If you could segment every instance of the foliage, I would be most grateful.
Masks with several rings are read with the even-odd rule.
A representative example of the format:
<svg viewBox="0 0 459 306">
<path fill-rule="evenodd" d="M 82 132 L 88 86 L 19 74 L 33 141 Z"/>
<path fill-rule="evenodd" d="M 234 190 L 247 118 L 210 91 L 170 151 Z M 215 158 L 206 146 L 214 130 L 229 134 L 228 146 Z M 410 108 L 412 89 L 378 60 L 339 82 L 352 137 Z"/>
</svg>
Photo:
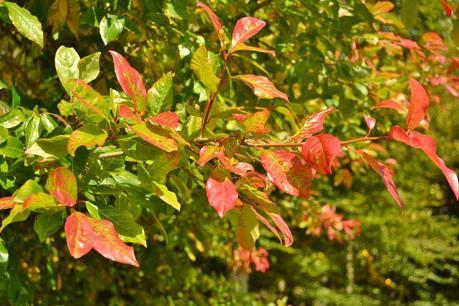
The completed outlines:
<svg viewBox="0 0 459 306">
<path fill-rule="evenodd" d="M 193 1 L 124 1 L 35 0 L 23 2 L 0 1 L 1 60 L 0 65 L 0 208 L 2 215 L 0 246 L 0 292 L 10 304 L 107 304 L 176 305 L 306 304 L 315 303 L 342 305 L 452 303 L 457 300 L 459 248 L 456 202 L 459 198 L 459 183 L 455 172 L 458 128 L 454 106 L 459 95 L 457 47 L 458 4 L 452 1 L 261 1 L 216 1 L 211 6 Z M 91 249 L 109 260 L 141 268 L 107 263 Z"/>
</svg>

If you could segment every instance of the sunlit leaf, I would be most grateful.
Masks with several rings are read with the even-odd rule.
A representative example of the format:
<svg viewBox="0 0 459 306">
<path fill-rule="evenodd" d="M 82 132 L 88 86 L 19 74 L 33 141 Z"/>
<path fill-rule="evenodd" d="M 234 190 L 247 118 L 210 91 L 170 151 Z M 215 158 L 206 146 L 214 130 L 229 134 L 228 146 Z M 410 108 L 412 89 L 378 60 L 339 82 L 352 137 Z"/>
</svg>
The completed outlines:
<svg viewBox="0 0 459 306">
<path fill-rule="evenodd" d="M 193 55 L 191 62 L 191 68 L 198 78 L 212 93 L 216 92 L 218 84 L 219 84 L 220 80 L 215 74 L 214 67 L 214 61 L 204 45 L 202 45 L 197 49 Z"/>
<path fill-rule="evenodd" d="M 260 235 L 257 217 L 250 207 L 250 206 L 246 205 L 242 207 L 238 222 L 237 232 L 236 233 L 238 242 L 241 247 L 246 250 L 251 251 L 254 249 L 255 243 L 257 239 L 258 239 Z"/>
<path fill-rule="evenodd" d="M 138 123 L 134 125 L 129 127 L 134 133 L 145 141 L 167 152 L 177 151 L 178 147 L 177 142 L 167 134 L 164 130 L 157 126 L 148 126 L 144 123 Z"/>
<path fill-rule="evenodd" d="M 50 171 L 46 183 L 46 188 L 62 205 L 71 207 L 75 205 L 77 201 L 77 183 L 76 178 L 72 171 L 64 167 L 59 167 Z"/>
<path fill-rule="evenodd" d="M 118 36 L 120 35 L 124 28 L 125 23 L 125 19 L 123 17 L 119 17 L 114 15 L 112 15 L 108 16 L 108 18 L 105 16 L 102 18 L 99 25 L 99 29 L 100 35 L 105 45 L 117 39 Z"/>
<path fill-rule="evenodd" d="M 235 27 L 233 31 L 232 38 L 231 46 L 233 47 L 240 43 L 243 43 L 258 33 L 266 24 L 265 22 L 253 17 L 243 17 L 238 20 Z"/>
<path fill-rule="evenodd" d="M 8 9 L 8 14 L 13 24 L 20 33 L 30 40 L 38 44 L 42 49 L 44 45 L 44 41 L 42 28 L 41 24 L 38 19 L 34 16 L 26 9 L 19 6 L 15 3 L 9 1 L 5 1 L 4 4 Z"/>
<path fill-rule="evenodd" d="M 172 106 L 172 89 L 173 73 L 169 72 L 156 81 L 153 85 L 148 91 L 148 97 L 147 106 L 149 115 L 153 115 L 158 113 L 162 111 L 169 111 Z"/>
<path fill-rule="evenodd" d="M 302 144 L 302 153 L 304 160 L 314 167 L 317 171 L 326 174 L 331 174 L 332 172 L 331 166 L 335 158 L 343 155 L 341 148 L 341 143 L 339 139 L 330 134 L 321 134 L 321 135 L 309 137 L 306 142 Z"/>
<path fill-rule="evenodd" d="M 178 201 L 176 194 L 168 189 L 166 185 L 161 184 L 157 182 L 153 182 L 153 193 L 159 197 L 162 200 L 178 211 L 180 211 L 181 205 Z"/>
<path fill-rule="evenodd" d="M 217 212 L 221 219 L 227 212 L 235 207 L 236 200 L 238 199 L 238 193 L 236 187 L 228 176 L 221 170 L 217 169 L 212 172 L 206 183 L 206 192 L 209 203 Z"/>
<path fill-rule="evenodd" d="M 283 99 L 287 102 L 289 100 L 287 95 L 281 91 L 277 89 L 273 83 L 267 78 L 263 76 L 249 75 L 239 75 L 232 78 L 234 78 L 242 81 L 250 87 L 256 96 L 262 99 L 271 99 L 278 98 Z"/>
<path fill-rule="evenodd" d="M 412 78 L 409 82 L 411 94 L 410 104 L 409 109 L 406 120 L 406 127 L 408 130 L 415 129 L 419 124 L 425 118 L 429 104 L 429 98 L 425 90 L 421 84 Z"/>
<path fill-rule="evenodd" d="M 95 146 L 103 146 L 108 135 L 107 132 L 93 125 L 86 125 L 74 131 L 73 131 L 69 138 L 67 148 L 70 155 L 74 156 L 75 152 L 78 147 L 83 146 L 87 147 L 87 148 Z"/>
</svg>

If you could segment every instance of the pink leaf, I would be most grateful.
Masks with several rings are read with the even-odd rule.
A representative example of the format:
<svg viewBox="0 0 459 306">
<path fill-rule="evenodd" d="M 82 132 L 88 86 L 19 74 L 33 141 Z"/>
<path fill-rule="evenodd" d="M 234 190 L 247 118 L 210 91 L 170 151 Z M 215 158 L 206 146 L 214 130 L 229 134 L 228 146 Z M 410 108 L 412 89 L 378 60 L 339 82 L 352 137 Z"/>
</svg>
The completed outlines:
<svg viewBox="0 0 459 306">
<path fill-rule="evenodd" d="M 288 96 L 284 93 L 276 88 L 274 84 L 267 78 L 263 76 L 249 75 L 238 75 L 233 78 L 241 80 L 245 83 L 250 87 L 256 96 L 262 99 L 269 99 L 280 98 L 288 101 Z"/>
<path fill-rule="evenodd" d="M 119 109 L 119 116 L 126 119 L 130 119 L 135 121 L 137 122 L 141 122 L 142 120 L 136 115 L 134 113 L 131 108 L 126 105 L 121 105 Z"/>
<path fill-rule="evenodd" d="M 279 214 L 272 213 L 268 213 L 281 232 L 284 238 L 284 243 L 286 247 L 288 247 L 292 245 L 294 241 L 293 236 L 288 226 Z"/>
<path fill-rule="evenodd" d="M 238 193 L 235 186 L 231 180 L 222 171 L 218 171 L 214 170 L 211 174 L 206 183 L 206 192 L 208 200 L 211 206 L 215 208 L 219 216 L 223 218 L 226 213 L 227 212 L 235 207 L 236 200 L 238 199 Z"/>
<path fill-rule="evenodd" d="M 216 32 L 219 33 L 223 31 L 223 29 L 218 17 L 217 16 L 208 6 L 201 2 L 198 2 L 197 5 L 203 9 L 204 10 L 205 10 L 211 20 L 212 23 Z"/>
<path fill-rule="evenodd" d="M 318 171 L 325 174 L 331 174 L 332 172 L 331 166 L 335 158 L 340 156 L 343 154 L 341 150 L 341 143 L 339 139 L 334 136 L 330 134 L 321 134 L 323 135 L 314 136 L 310 137 L 306 142 L 302 144 L 302 153 L 304 160 L 310 164 Z"/>
<path fill-rule="evenodd" d="M 457 174 L 451 169 L 447 167 L 445 163 L 436 153 L 437 146 L 435 141 L 432 137 L 413 131 L 405 132 L 402 128 L 398 126 L 394 126 L 391 130 L 390 135 L 393 139 L 406 144 L 414 148 L 421 149 L 434 163 L 442 172 L 447 180 L 457 200 L 459 200 L 459 184 Z"/>
<path fill-rule="evenodd" d="M 393 173 L 392 169 L 380 162 L 370 155 L 360 150 L 356 152 L 358 152 L 364 159 L 373 169 L 375 171 L 381 176 L 386 187 L 389 192 L 393 198 L 402 209 L 404 205 L 401 199 L 394 181 L 392 177 Z"/>
<path fill-rule="evenodd" d="M 386 100 L 378 102 L 374 107 L 372 108 L 377 109 L 385 108 L 394 109 L 401 112 L 406 112 L 406 108 L 399 102 L 394 100 Z"/>
<path fill-rule="evenodd" d="M 15 200 L 14 202 L 14 197 L 10 196 L 6 197 L 0 198 L 0 210 L 4 210 L 13 208 L 16 204 Z"/>
<path fill-rule="evenodd" d="M 313 174 L 312 168 L 304 163 L 296 154 L 283 150 L 276 151 L 265 151 L 260 156 L 261 163 L 265 170 L 267 171 L 269 180 L 277 187 L 288 194 L 304 198 L 308 198 L 310 193 L 311 182 Z"/>
<path fill-rule="evenodd" d="M 149 118 L 148 119 L 157 124 L 164 126 L 169 127 L 173 129 L 177 129 L 179 124 L 179 122 L 178 115 L 174 112 L 163 112 Z"/>
<path fill-rule="evenodd" d="M 122 55 L 114 51 L 111 50 L 109 51 L 113 58 L 114 62 L 115 71 L 117 79 L 125 93 L 131 98 L 134 103 L 135 110 L 141 117 L 145 113 L 146 107 L 147 96 L 147 92 L 141 76 L 128 62 Z"/>
<path fill-rule="evenodd" d="M 324 128 L 324 122 L 326 118 L 335 108 L 331 107 L 319 112 L 313 114 L 308 118 L 305 121 L 301 129 L 297 134 L 298 135 L 293 136 L 291 140 L 295 140 L 300 142 L 309 137 L 317 133 L 321 132 Z"/>
<path fill-rule="evenodd" d="M 95 232 L 91 225 L 90 218 L 83 214 L 78 212 L 73 212 L 66 220 L 65 225 L 65 229 L 67 245 L 71 256 L 77 259 L 85 255 L 92 249 L 96 233 Z"/>
<path fill-rule="evenodd" d="M 373 118 L 369 116 L 365 115 L 364 114 L 364 119 L 369 131 L 368 132 L 369 135 L 373 129 L 374 128 L 376 123 L 376 119 Z"/>
<path fill-rule="evenodd" d="M 134 249 L 123 242 L 119 237 L 112 222 L 107 220 L 94 219 L 89 217 L 84 214 L 77 212 L 73 212 L 66 220 L 65 229 L 67 244 L 70 254 L 75 258 L 79 258 L 85 255 L 93 248 L 103 256 L 111 260 L 125 264 L 129 264 L 137 267 L 139 266 L 134 253 Z"/>
<path fill-rule="evenodd" d="M 245 176 L 250 172 L 251 172 L 255 171 L 254 167 L 251 164 L 243 162 L 239 162 L 235 164 L 227 167 L 228 170 L 240 176 Z"/>
<path fill-rule="evenodd" d="M 425 118 L 429 104 L 429 99 L 427 94 L 425 90 L 421 84 L 412 78 L 409 83 L 411 94 L 410 104 L 409 109 L 407 116 L 406 123 L 406 128 L 409 130 L 415 129 L 424 118 Z"/>
<path fill-rule="evenodd" d="M 77 201 L 77 183 L 76 178 L 71 170 L 64 167 L 59 167 L 50 171 L 48 178 L 46 182 L 46 188 L 62 205 L 66 206 L 71 207 L 75 205 Z"/>
<path fill-rule="evenodd" d="M 231 46 L 233 47 L 240 43 L 243 43 L 258 33 L 267 23 L 256 18 L 250 17 L 243 17 L 238 20 L 232 34 L 232 41 Z"/>
</svg>

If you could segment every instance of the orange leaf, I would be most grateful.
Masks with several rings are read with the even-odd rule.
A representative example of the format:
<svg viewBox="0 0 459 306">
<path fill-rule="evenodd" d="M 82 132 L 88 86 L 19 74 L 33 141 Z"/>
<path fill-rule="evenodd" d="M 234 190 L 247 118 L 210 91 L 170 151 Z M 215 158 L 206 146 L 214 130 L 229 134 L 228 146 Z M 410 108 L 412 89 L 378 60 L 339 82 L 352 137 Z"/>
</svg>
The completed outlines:
<svg viewBox="0 0 459 306">
<path fill-rule="evenodd" d="M 411 92 L 411 96 L 409 110 L 407 115 L 406 124 L 406 129 L 410 130 L 414 129 L 419 126 L 419 123 L 425 118 L 429 104 L 429 99 L 427 94 L 425 90 L 421 84 L 412 78 L 409 82 Z"/>
<path fill-rule="evenodd" d="M 230 210 L 235 207 L 236 202 L 238 198 L 238 193 L 236 187 L 228 176 L 224 172 L 217 169 L 212 172 L 206 183 L 206 194 L 209 202 L 212 207 L 214 207 L 220 217 L 223 218 L 226 213 Z"/>
<path fill-rule="evenodd" d="M 280 98 L 288 101 L 288 96 L 284 93 L 276 88 L 274 84 L 267 78 L 263 76 L 249 75 L 238 75 L 233 78 L 241 80 L 250 87 L 256 96 L 262 99 L 269 99 Z"/>
<path fill-rule="evenodd" d="M 59 167 L 50 171 L 48 178 L 46 182 L 46 187 L 49 192 L 55 197 L 58 202 L 65 206 L 71 207 L 75 205 L 77 201 L 77 182 L 75 177 L 72 171 L 64 167 Z"/>
<path fill-rule="evenodd" d="M 159 125 L 169 127 L 173 129 L 177 129 L 179 124 L 179 120 L 177 114 L 174 112 L 163 112 L 147 119 Z"/>
<path fill-rule="evenodd" d="M 323 135 L 314 136 L 310 137 L 306 142 L 302 144 L 302 153 L 304 160 L 310 164 L 318 171 L 325 174 L 331 174 L 332 172 L 331 166 L 335 158 L 340 156 L 343 154 L 341 150 L 341 143 L 339 139 L 334 136 L 330 134 L 321 134 Z"/>
<path fill-rule="evenodd" d="M 258 33 L 267 23 L 254 17 L 243 17 L 238 20 L 232 34 L 232 42 L 231 44 L 232 48 L 238 44 L 243 43 Z"/>
<path fill-rule="evenodd" d="M 15 200 L 14 202 L 14 197 L 10 196 L 6 197 L 0 198 L 0 210 L 4 210 L 13 208 L 16 204 Z"/>
</svg>

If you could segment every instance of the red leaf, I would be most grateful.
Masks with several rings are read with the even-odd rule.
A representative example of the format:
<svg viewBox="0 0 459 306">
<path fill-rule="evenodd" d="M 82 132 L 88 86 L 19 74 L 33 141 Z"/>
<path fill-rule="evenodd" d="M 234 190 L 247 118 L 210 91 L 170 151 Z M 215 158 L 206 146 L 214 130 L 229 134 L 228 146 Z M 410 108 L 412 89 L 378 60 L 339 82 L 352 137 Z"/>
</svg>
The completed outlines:
<svg viewBox="0 0 459 306">
<path fill-rule="evenodd" d="M 206 183 L 206 192 L 208 200 L 211 206 L 215 208 L 219 216 L 223 218 L 226 213 L 230 210 L 235 207 L 236 200 L 238 199 L 238 193 L 235 186 L 231 180 L 224 174 L 220 171 L 216 171 L 214 170 L 211 174 Z"/>
<path fill-rule="evenodd" d="M 306 120 L 301 129 L 297 134 L 298 135 L 293 136 L 291 140 L 303 141 L 304 139 L 308 138 L 314 134 L 321 132 L 324 128 L 324 121 L 328 115 L 335 109 L 332 107 L 319 112 L 313 114 L 308 118 Z"/>
<path fill-rule="evenodd" d="M 245 176 L 250 172 L 251 172 L 255 171 L 254 167 L 251 164 L 243 162 L 239 162 L 235 164 L 227 167 L 227 170 L 231 171 L 231 172 L 236 174 L 240 176 Z"/>
<path fill-rule="evenodd" d="M 65 229 L 67 244 L 70 254 L 75 258 L 79 258 L 85 255 L 93 248 L 104 257 L 114 261 L 135 266 L 139 266 L 134 253 L 134 249 L 123 242 L 119 237 L 114 227 L 113 223 L 107 220 L 92 219 L 84 214 L 77 212 L 73 212 L 67 219 L 65 225 Z"/>
<path fill-rule="evenodd" d="M 241 80 L 250 87 L 256 96 L 262 99 L 269 99 L 280 98 L 288 101 L 288 96 L 284 93 L 276 88 L 274 84 L 267 78 L 263 76 L 258 76 L 249 74 L 251 75 L 238 75 L 233 78 Z"/>
<path fill-rule="evenodd" d="M 198 6 L 205 10 L 211 20 L 211 21 L 219 39 L 221 44 L 221 48 L 226 51 L 225 36 L 224 30 L 218 17 L 217 16 L 208 6 L 201 2 L 198 2 Z"/>
<path fill-rule="evenodd" d="M 386 187 L 389 192 L 394 199 L 402 209 L 404 205 L 400 197 L 396 186 L 392 176 L 393 174 L 392 169 L 380 162 L 370 155 L 361 150 L 357 151 L 372 168 L 381 176 Z"/>
<path fill-rule="evenodd" d="M 280 215 L 273 213 L 268 213 L 281 232 L 284 238 L 284 244 L 287 248 L 288 247 L 292 245 L 294 241 L 293 236 L 288 226 L 285 222 Z"/>
<path fill-rule="evenodd" d="M 447 167 L 445 163 L 436 153 L 437 146 L 435 141 L 432 137 L 413 131 L 405 132 L 402 128 L 398 126 L 394 126 L 391 130 L 390 135 L 393 139 L 406 144 L 414 148 L 421 149 L 434 163 L 442 172 L 447 180 L 457 200 L 459 200 L 459 184 L 457 174 L 451 169 Z"/>
<path fill-rule="evenodd" d="M 374 107 L 372 108 L 377 109 L 385 108 L 394 109 L 401 112 L 405 112 L 406 110 L 406 108 L 401 104 L 397 101 L 393 100 L 386 100 L 378 102 Z"/>
<path fill-rule="evenodd" d="M 250 17 L 243 17 L 238 20 L 232 34 L 232 42 L 231 44 L 232 48 L 238 44 L 243 43 L 258 33 L 267 23 L 256 18 Z"/>
<path fill-rule="evenodd" d="M 65 206 L 71 207 L 75 205 L 77 201 L 77 182 L 75 177 L 72 171 L 64 167 L 59 167 L 50 171 L 46 184 L 47 189 L 56 199 L 60 203 Z"/>
<path fill-rule="evenodd" d="M 279 150 L 277 151 L 265 151 L 260 156 L 261 163 L 265 170 L 267 171 L 269 180 L 277 187 L 288 194 L 304 198 L 309 197 L 312 177 L 313 173 L 312 168 L 304 163 L 296 154 L 283 150 Z"/>
<path fill-rule="evenodd" d="M 96 234 L 94 230 L 91 225 L 90 218 L 83 214 L 78 212 L 72 212 L 72 214 L 66 219 L 65 226 L 66 239 L 68 248 L 71 256 L 77 259 L 85 255 L 92 249 L 94 241 Z"/>
<path fill-rule="evenodd" d="M 145 113 L 146 107 L 147 96 L 147 92 L 141 76 L 128 62 L 122 55 L 114 51 L 111 50 L 109 51 L 113 58 L 114 62 L 115 71 L 117 79 L 125 93 L 133 100 L 135 109 L 137 113 L 141 116 Z"/>
<path fill-rule="evenodd" d="M 136 267 L 140 267 L 135 257 L 134 248 L 125 244 L 119 237 L 112 222 L 107 220 L 91 219 L 91 223 L 94 230 L 96 234 L 93 247 L 96 251 L 106 258 L 120 263 L 132 265 Z"/>
<path fill-rule="evenodd" d="M 119 109 L 119 116 L 126 119 L 130 119 L 135 121 L 137 122 L 141 122 L 142 120 L 136 115 L 134 113 L 131 108 L 126 105 L 121 105 Z"/>
<path fill-rule="evenodd" d="M 0 210 L 4 210 L 13 208 L 16 204 L 16 203 L 13 196 L 10 196 L 6 197 L 0 198 Z"/>
<path fill-rule="evenodd" d="M 427 94 L 425 90 L 421 84 L 412 78 L 409 83 L 411 94 L 410 104 L 409 109 L 407 116 L 406 123 L 406 128 L 409 130 L 415 129 L 424 118 L 425 118 L 429 104 L 429 99 Z"/>
<path fill-rule="evenodd" d="M 453 16 L 452 15 L 452 11 L 453 12 L 452 8 L 446 0 L 441 0 L 441 3 L 446 16 L 449 17 Z"/>
<path fill-rule="evenodd" d="M 157 124 L 164 126 L 169 127 L 173 129 L 177 129 L 179 124 L 179 122 L 178 115 L 174 112 L 163 112 L 149 118 L 148 119 Z"/>
<path fill-rule="evenodd" d="M 321 134 L 323 135 L 314 136 L 310 137 L 306 142 L 302 144 L 302 154 L 305 161 L 312 165 L 316 170 L 322 173 L 327 174 L 331 174 L 332 172 L 331 166 L 335 158 L 340 156 L 343 154 L 341 150 L 341 143 L 339 139 L 334 136 L 330 134 Z"/>
</svg>

